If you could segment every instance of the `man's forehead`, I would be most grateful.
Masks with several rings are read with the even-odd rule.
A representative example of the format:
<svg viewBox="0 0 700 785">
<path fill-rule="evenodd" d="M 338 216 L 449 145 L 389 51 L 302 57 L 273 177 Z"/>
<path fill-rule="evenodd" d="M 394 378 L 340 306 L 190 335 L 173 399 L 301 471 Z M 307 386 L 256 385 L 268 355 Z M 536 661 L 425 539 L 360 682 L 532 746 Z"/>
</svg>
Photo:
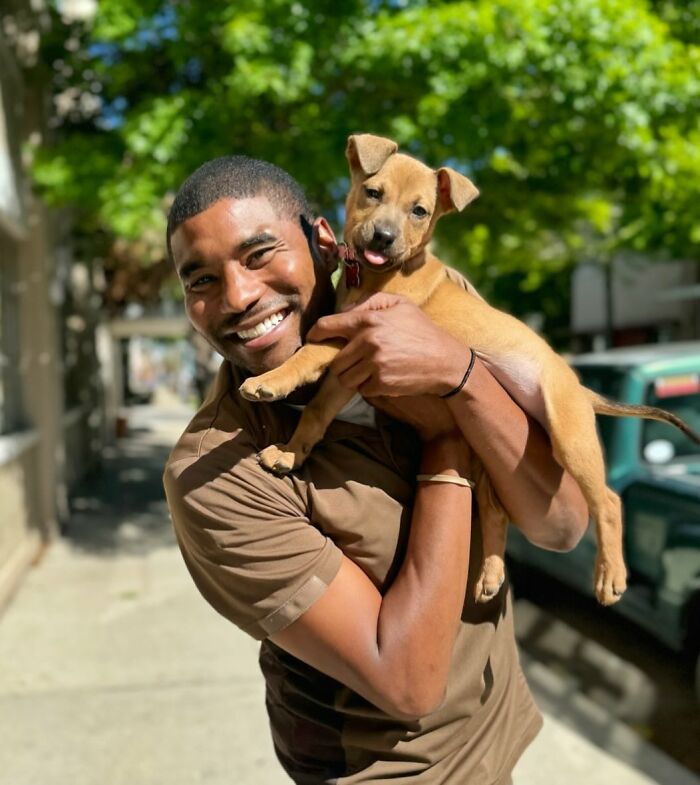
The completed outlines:
<svg viewBox="0 0 700 785">
<path fill-rule="evenodd" d="M 257 196 L 241 199 L 227 198 L 219 200 L 204 210 L 188 218 L 179 225 L 172 236 L 171 242 L 173 253 L 176 258 L 183 254 L 213 252 L 219 247 L 230 252 L 231 248 L 245 242 L 253 237 L 268 234 L 277 237 L 293 229 L 293 222 L 288 218 L 282 218 L 266 196 Z"/>
</svg>

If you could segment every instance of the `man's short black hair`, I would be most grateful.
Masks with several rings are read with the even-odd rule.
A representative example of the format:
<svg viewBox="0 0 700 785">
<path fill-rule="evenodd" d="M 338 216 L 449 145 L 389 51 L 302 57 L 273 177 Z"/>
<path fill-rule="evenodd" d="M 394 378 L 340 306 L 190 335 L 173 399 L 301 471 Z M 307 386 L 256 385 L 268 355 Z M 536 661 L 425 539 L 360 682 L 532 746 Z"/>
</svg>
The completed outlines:
<svg viewBox="0 0 700 785">
<path fill-rule="evenodd" d="M 273 207 L 281 217 L 299 221 L 302 229 L 307 233 L 313 220 L 312 210 L 301 186 L 293 177 L 280 168 L 268 162 L 239 155 L 218 157 L 204 163 L 187 178 L 178 190 L 168 216 L 166 236 L 168 255 L 172 258 L 171 237 L 179 225 L 191 217 L 202 212 L 219 200 L 228 198 L 239 199 L 266 196 Z"/>
</svg>

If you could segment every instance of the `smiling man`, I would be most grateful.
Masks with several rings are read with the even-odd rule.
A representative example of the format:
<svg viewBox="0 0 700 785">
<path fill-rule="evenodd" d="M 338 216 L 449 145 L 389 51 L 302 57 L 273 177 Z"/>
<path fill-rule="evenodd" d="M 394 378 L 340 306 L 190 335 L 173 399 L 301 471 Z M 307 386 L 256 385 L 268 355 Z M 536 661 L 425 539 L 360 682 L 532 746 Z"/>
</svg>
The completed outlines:
<svg viewBox="0 0 700 785">
<path fill-rule="evenodd" d="M 188 569 L 202 594 L 217 611 L 258 640 L 273 739 L 278 758 L 296 784 L 394 783 L 496 785 L 508 782 L 514 763 L 541 725 L 518 665 L 507 585 L 485 606 L 472 600 L 481 557 L 479 526 L 472 526 L 469 458 L 472 450 L 480 455 L 511 518 L 533 541 L 550 548 L 571 548 L 588 524 L 585 506 L 576 485 L 553 460 L 546 434 L 520 410 L 477 360 L 466 387 L 445 401 L 433 393 L 454 388 L 464 374 L 468 351 L 407 302 L 371 300 L 348 313 L 321 317 L 332 312 L 334 297 L 330 276 L 338 257 L 334 235 L 324 218 L 313 218 L 300 186 L 284 172 L 264 162 L 233 156 L 206 163 L 181 186 L 168 219 L 168 246 L 184 288 L 187 313 L 192 324 L 225 358 L 211 393 L 174 449 L 163 476 L 175 530 Z M 244 377 L 277 367 L 300 347 L 308 332 L 316 338 L 341 337 L 348 341 L 331 371 L 370 386 L 378 412 L 358 397 L 336 419 L 300 471 L 286 478 L 273 477 L 259 466 L 255 456 L 267 443 L 288 441 L 300 414 L 290 402 L 249 404 L 236 392 Z M 417 480 L 417 476 L 447 475 L 448 482 Z M 294 402 L 307 402 L 310 391 L 301 390 Z"/>
<path fill-rule="evenodd" d="M 326 254 L 327 267 L 306 263 L 312 231 L 310 212 L 303 192 L 291 189 L 280 172 L 267 170 L 262 162 L 252 161 L 238 175 L 234 192 L 253 193 L 266 174 L 266 194 L 236 200 L 215 198 L 222 179 L 220 159 L 202 167 L 196 180 L 187 181 L 178 195 L 169 218 L 168 237 L 171 254 L 178 264 L 178 273 L 185 291 L 187 312 L 193 325 L 221 355 L 256 374 L 280 364 L 300 347 L 303 336 L 318 317 L 332 309 L 334 295 L 329 273 L 332 268 L 330 255 Z M 325 241 L 333 237 L 325 220 L 316 229 L 326 234 Z M 284 212 L 296 220 L 279 221 Z M 222 285 L 226 286 L 225 297 L 221 293 Z M 199 207 L 212 200 L 203 211 Z"/>
</svg>

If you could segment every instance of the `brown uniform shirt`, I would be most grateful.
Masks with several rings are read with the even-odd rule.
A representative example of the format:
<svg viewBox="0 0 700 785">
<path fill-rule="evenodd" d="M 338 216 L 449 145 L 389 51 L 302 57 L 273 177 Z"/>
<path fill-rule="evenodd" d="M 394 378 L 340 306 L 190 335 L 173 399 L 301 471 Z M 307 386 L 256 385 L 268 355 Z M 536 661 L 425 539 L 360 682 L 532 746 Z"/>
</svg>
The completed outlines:
<svg viewBox="0 0 700 785">
<path fill-rule="evenodd" d="M 492 602 L 478 606 L 471 597 L 482 556 L 478 525 L 473 526 L 468 589 L 453 655 L 446 696 L 438 711 L 414 723 L 393 719 L 348 688 L 286 653 L 265 638 L 298 619 L 323 593 L 336 575 L 344 553 L 361 567 L 382 593 L 386 591 L 402 562 L 407 541 L 420 445 L 411 430 L 377 412 L 377 429 L 336 420 L 300 470 L 285 478 L 274 477 L 258 465 L 255 454 L 268 443 L 289 441 L 300 413 L 285 404 L 251 404 L 236 394 L 241 378 L 239 370 L 224 362 L 213 389 L 172 452 L 163 479 L 178 541 L 188 568 L 201 593 L 216 610 L 261 642 L 260 664 L 266 683 L 266 701 L 276 753 L 287 772 L 298 785 L 379 783 L 388 780 L 399 785 L 502 785 L 518 758 L 542 724 L 520 669 L 514 639 L 511 603 L 505 586 Z"/>
</svg>

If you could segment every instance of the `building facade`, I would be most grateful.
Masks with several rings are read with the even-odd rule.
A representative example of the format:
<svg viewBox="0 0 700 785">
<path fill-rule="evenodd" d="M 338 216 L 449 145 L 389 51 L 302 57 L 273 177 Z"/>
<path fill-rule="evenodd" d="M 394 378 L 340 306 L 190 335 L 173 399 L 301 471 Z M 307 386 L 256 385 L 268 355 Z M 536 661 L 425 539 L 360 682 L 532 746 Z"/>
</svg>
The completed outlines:
<svg viewBox="0 0 700 785">
<path fill-rule="evenodd" d="M 694 261 L 666 260 L 627 252 L 618 254 L 611 260 L 608 268 L 594 262 L 577 265 L 572 275 L 571 322 L 572 334 L 582 349 L 603 348 L 609 343 L 614 346 L 698 339 L 700 334 L 700 265 Z"/>
<path fill-rule="evenodd" d="M 28 176 L 22 160 L 23 143 L 41 133 L 45 97 L 40 88 L 25 86 L 14 49 L 0 31 L 0 608 L 8 600 L 26 570 L 60 529 L 68 514 L 70 489 L 98 461 L 105 434 L 100 376 L 94 348 L 96 309 L 91 268 L 72 258 L 66 218 L 44 208 L 32 194 Z"/>
</svg>

